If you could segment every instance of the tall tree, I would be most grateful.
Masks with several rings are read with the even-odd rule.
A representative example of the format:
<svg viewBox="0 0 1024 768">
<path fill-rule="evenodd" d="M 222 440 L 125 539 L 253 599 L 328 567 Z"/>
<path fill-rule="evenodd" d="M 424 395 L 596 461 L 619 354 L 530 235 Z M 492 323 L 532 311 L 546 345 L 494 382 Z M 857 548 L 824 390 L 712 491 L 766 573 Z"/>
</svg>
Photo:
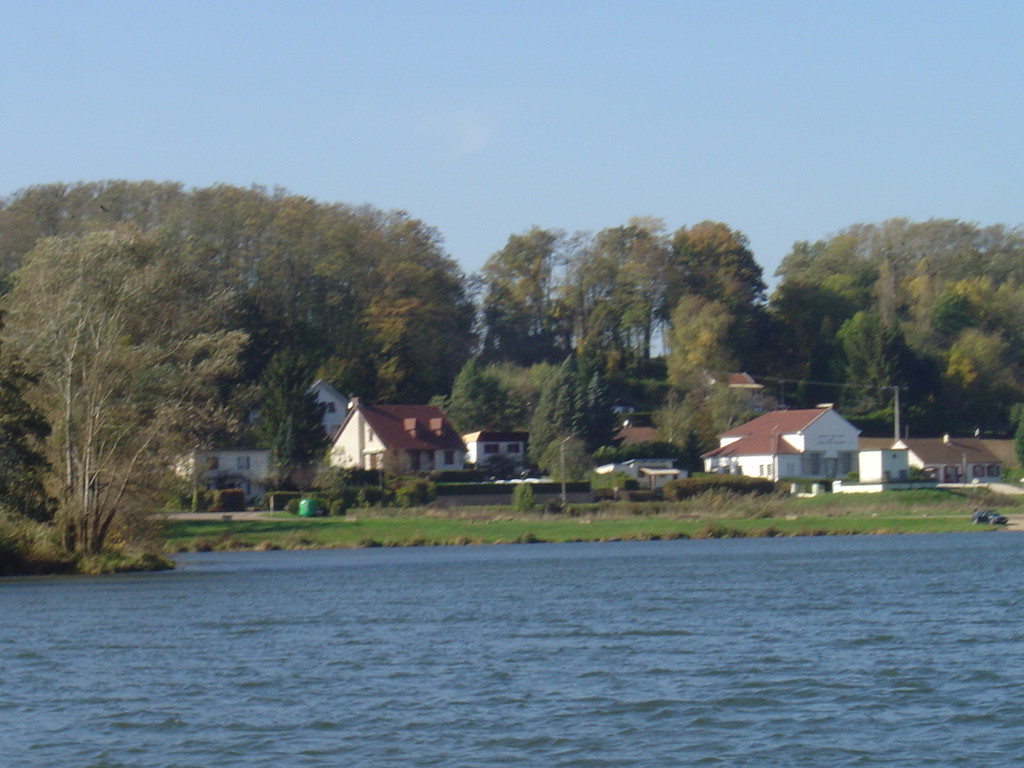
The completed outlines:
<svg viewBox="0 0 1024 768">
<path fill-rule="evenodd" d="M 44 483 L 49 465 L 45 458 L 43 441 L 51 434 L 49 426 L 40 412 L 29 404 L 25 397 L 26 389 L 37 382 L 25 373 L 21 365 L 5 352 L 0 358 L 0 512 L 5 512 L 10 516 L 23 516 L 42 522 L 51 520 L 54 512 L 54 501 L 46 491 Z"/>
<path fill-rule="evenodd" d="M 211 308 L 219 307 L 226 297 L 199 293 L 203 279 L 160 250 L 153 241 L 128 229 L 40 241 L 15 276 L 15 287 L 6 299 L 7 321 L 5 336 L 11 350 L 24 360 L 27 372 L 37 378 L 30 400 L 53 426 L 47 449 L 55 474 L 54 492 L 58 502 L 56 519 L 68 548 L 90 553 L 100 551 L 117 520 L 148 509 L 157 479 L 179 460 L 184 449 L 199 442 L 218 404 L 217 387 L 232 369 L 245 336 L 237 332 L 219 331 L 210 323 Z"/>
<path fill-rule="evenodd" d="M 450 397 L 444 398 L 438 404 L 458 430 L 463 433 L 479 430 L 497 430 L 509 428 L 508 417 L 508 398 L 497 377 L 481 363 L 478 358 L 472 358 L 466 364 L 455 379 Z"/>
<path fill-rule="evenodd" d="M 668 353 L 667 362 L 669 383 L 677 390 L 686 392 L 702 386 L 712 379 L 720 377 L 734 368 L 733 361 L 728 345 L 728 339 L 733 319 L 727 308 L 719 302 L 688 294 L 681 297 L 672 315 L 672 323 L 668 336 Z"/>
<path fill-rule="evenodd" d="M 534 227 L 524 234 L 510 236 L 505 246 L 488 259 L 481 271 L 483 294 L 481 310 L 481 353 L 486 360 L 514 362 L 521 365 L 550 361 L 559 353 L 558 345 L 562 336 L 558 328 L 555 288 L 558 273 L 564 259 L 564 233 Z"/>
<path fill-rule="evenodd" d="M 287 484 L 295 469 L 314 463 L 320 459 L 326 446 L 326 437 L 322 423 L 324 407 L 309 390 L 317 367 L 315 358 L 299 350 L 283 349 L 275 355 L 266 369 L 261 384 L 260 413 L 260 433 L 265 445 L 269 445 L 272 480 L 279 486 Z"/>
</svg>

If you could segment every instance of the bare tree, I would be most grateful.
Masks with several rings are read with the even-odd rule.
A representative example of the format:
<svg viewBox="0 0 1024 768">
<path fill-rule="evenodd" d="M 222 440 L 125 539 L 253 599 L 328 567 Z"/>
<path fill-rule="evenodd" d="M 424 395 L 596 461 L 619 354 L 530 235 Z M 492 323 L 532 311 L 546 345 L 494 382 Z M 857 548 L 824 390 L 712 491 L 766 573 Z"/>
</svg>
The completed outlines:
<svg viewBox="0 0 1024 768">
<path fill-rule="evenodd" d="M 118 518 L 145 510 L 165 473 L 188 445 L 197 443 L 204 428 L 217 411 L 216 384 L 232 369 L 245 337 L 240 332 L 215 330 L 210 317 L 222 308 L 225 297 L 211 296 L 203 275 L 182 266 L 151 239 L 126 229 L 39 241 L 14 277 L 15 286 L 5 300 L 7 341 L 39 381 L 29 396 L 53 427 L 47 446 L 54 474 L 52 491 L 58 502 L 57 520 L 67 548 L 88 553 L 100 552 Z"/>
</svg>

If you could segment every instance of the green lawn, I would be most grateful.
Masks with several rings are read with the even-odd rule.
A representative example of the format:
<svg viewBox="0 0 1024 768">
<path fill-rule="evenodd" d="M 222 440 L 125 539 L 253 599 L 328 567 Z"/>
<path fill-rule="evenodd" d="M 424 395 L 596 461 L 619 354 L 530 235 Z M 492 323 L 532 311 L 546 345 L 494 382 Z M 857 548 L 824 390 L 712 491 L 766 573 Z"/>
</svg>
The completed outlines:
<svg viewBox="0 0 1024 768">
<path fill-rule="evenodd" d="M 965 500 L 948 494 L 935 498 L 903 498 L 853 502 L 830 495 L 828 504 L 815 499 L 785 501 L 784 513 L 769 517 L 748 517 L 711 512 L 695 513 L 689 504 L 684 514 L 637 514 L 638 505 L 630 506 L 628 514 L 589 506 L 575 512 L 580 516 L 557 515 L 516 516 L 507 510 L 490 509 L 476 516 L 462 510 L 460 517 L 428 516 L 411 511 L 405 516 L 375 516 L 375 510 L 357 510 L 348 518 L 301 518 L 282 516 L 256 521 L 224 521 L 220 519 L 166 522 L 166 543 L 169 551 L 222 549 L 392 546 L 486 544 L 540 541 L 549 542 L 707 538 L 735 536 L 775 536 L 942 532 L 987 530 L 971 524 Z"/>
</svg>

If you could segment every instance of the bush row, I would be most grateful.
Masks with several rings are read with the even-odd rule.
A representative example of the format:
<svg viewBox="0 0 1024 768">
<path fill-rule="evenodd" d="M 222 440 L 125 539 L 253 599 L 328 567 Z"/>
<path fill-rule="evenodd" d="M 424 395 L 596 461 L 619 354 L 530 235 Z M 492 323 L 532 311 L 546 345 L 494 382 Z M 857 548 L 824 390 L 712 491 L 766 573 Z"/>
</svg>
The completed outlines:
<svg viewBox="0 0 1024 768">
<path fill-rule="evenodd" d="M 711 491 L 726 491 L 739 494 L 763 495 L 774 493 L 780 488 L 774 481 L 762 478 L 754 478 L 737 475 L 706 475 L 669 481 L 662 489 L 663 497 L 668 500 L 680 500 L 690 498 Z"/>
</svg>

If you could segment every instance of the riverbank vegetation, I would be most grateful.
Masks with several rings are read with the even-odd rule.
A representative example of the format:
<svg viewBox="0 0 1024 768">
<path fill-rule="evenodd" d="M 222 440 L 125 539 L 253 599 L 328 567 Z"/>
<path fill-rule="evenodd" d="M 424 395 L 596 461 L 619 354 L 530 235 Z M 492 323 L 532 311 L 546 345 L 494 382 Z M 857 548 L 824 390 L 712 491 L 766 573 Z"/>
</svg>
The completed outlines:
<svg viewBox="0 0 1024 768">
<path fill-rule="evenodd" d="M 314 200 L 278 189 L 217 186 L 189 190 L 176 183 L 108 181 L 34 186 L 0 200 L 0 505 L 8 570 L 69 562 L 82 569 L 122 551 L 159 547 L 146 521 L 173 496 L 195 498 L 194 488 L 172 487 L 182 457 L 197 449 L 232 445 L 269 449 L 271 489 L 314 492 L 327 441 L 307 388 L 316 378 L 369 403 L 433 403 L 444 408 L 460 433 L 483 429 L 529 431 L 528 463 L 555 478 L 585 481 L 596 463 L 620 456 L 612 435 L 624 423 L 645 429 L 648 449 L 692 472 L 720 433 L 763 410 L 834 402 L 865 436 L 892 435 L 894 393 L 901 392 L 902 424 L 917 436 L 962 433 L 1018 437 L 1024 447 L 1024 257 L 1024 231 L 999 224 L 984 226 L 951 220 L 854 224 L 823 240 L 795 242 L 772 293 L 744 233 L 726 223 L 709 221 L 677 225 L 641 216 L 588 234 L 538 228 L 511 235 L 476 274 L 467 274 L 445 251 L 441 232 L 406 213 Z M 401 503 L 420 504 L 424 477 L 394 490 Z M 742 388 L 729 387 L 729 373 L 755 374 Z M 366 490 L 352 504 L 373 504 Z M 786 521 L 786 515 L 740 517 Z M 46 534 L 28 535 L 30 520 Z M 495 464 L 488 475 L 511 470 Z"/>
<path fill-rule="evenodd" d="M 743 537 L 921 533 L 994 530 L 973 525 L 970 516 L 972 499 L 944 491 L 887 492 L 871 498 L 831 495 L 806 499 L 782 497 L 739 497 L 733 494 L 711 494 L 681 502 L 571 505 L 558 514 L 518 513 L 507 507 L 447 509 L 361 509 L 341 518 L 299 518 L 285 513 L 254 520 L 226 520 L 214 515 L 207 519 L 169 520 L 166 525 L 166 545 L 168 552 L 451 545 Z M 1011 512 L 1016 506 L 1012 499 L 990 496 L 984 500 Z"/>
</svg>

